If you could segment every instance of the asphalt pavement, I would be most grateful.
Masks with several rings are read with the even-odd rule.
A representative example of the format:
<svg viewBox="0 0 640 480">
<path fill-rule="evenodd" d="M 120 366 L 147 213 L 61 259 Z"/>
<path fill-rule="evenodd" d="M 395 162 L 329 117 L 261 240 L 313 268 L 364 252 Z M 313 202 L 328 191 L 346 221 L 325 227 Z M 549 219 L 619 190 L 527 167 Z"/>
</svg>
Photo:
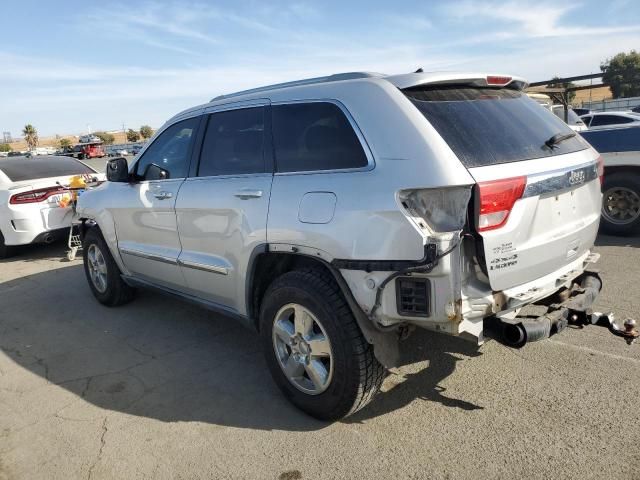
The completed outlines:
<svg viewBox="0 0 640 480">
<path fill-rule="evenodd" d="M 304 479 L 417 478 L 440 479 L 507 478 L 549 479 L 639 479 L 638 448 L 640 441 L 640 345 L 629 346 L 600 326 L 566 330 L 550 339 L 513 351 L 493 341 L 479 347 L 462 340 L 422 331 L 408 339 L 406 365 L 390 374 L 375 402 L 345 421 L 321 423 L 296 410 L 283 398 L 269 376 L 256 336 L 231 320 L 156 293 L 141 291 L 134 303 L 111 309 L 98 305 L 88 289 L 80 261 L 66 262 L 64 243 L 47 246 L 22 248 L 18 256 L 0 263 L 0 479 L 178 479 Z M 615 311 L 620 319 L 640 312 L 640 239 L 598 238 L 604 289 L 595 307 Z"/>
</svg>

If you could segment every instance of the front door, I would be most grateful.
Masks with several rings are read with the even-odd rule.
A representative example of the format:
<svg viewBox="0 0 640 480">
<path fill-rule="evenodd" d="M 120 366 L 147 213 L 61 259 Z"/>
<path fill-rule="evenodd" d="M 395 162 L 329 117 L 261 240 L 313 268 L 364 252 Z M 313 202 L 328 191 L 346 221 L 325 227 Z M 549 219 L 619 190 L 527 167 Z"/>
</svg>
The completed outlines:
<svg viewBox="0 0 640 480">
<path fill-rule="evenodd" d="M 189 290 L 193 295 L 206 299 L 237 313 L 246 314 L 244 291 L 247 265 L 251 254 L 255 247 L 266 242 L 266 227 L 272 176 L 269 136 L 265 134 L 267 120 L 265 105 L 252 105 L 244 108 L 215 112 L 208 115 L 207 123 L 197 169 L 193 169 L 193 175 L 184 182 L 177 199 L 176 208 L 182 251 L 178 259 Z"/>
<path fill-rule="evenodd" d="M 177 228 L 175 205 L 179 190 L 187 174 L 193 144 L 200 118 L 194 117 L 176 123 L 165 129 L 144 152 L 134 167 L 134 172 L 139 181 L 129 184 L 120 184 L 121 194 L 114 196 L 112 211 L 114 218 L 120 254 L 127 269 L 135 276 L 157 284 L 176 289 L 184 289 L 185 282 L 177 263 L 181 248 Z"/>
</svg>

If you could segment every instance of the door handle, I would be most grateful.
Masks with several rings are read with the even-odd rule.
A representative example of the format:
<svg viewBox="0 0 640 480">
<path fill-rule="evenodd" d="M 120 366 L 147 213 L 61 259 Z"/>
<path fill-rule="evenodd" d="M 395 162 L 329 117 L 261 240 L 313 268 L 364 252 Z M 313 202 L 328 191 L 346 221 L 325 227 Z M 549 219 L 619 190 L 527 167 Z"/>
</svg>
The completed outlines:
<svg viewBox="0 0 640 480">
<path fill-rule="evenodd" d="M 244 200 L 252 198 L 260 198 L 263 194 L 262 190 L 253 190 L 248 189 L 244 190 L 237 191 L 237 192 L 233 195 L 239 198 Z"/>
<path fill-rule="evenodd" d="M 172 198 L 173 194 L 172 192 L 165 191 L 161 191 L 159 192 L 153 193 L 153 194 L 155 198 L 160 200 Z"/>
</svg>

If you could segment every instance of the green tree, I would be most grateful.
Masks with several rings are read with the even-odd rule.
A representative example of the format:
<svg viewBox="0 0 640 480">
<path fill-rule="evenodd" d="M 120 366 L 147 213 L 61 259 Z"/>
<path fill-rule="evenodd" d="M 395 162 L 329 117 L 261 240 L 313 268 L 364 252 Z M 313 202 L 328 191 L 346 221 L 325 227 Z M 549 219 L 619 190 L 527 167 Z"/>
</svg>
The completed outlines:
<svg viewBox="0 0 640 480">
<path fill-rule="evenodd" d="M 22 133 L 27 144 L 30 151 L 38 145 L 38 134 L 36 129 L 32 124 L 27 124 L 23 129 Z"/>
<path fill-rule="evenodd" d="M 128 142 L 135 142 L 139 141 L 140 137 L 140 134 L 136 131 L 132 129 L 128 129 L 126 133 L 126 137 Z"/>
<path fill-rule="evenodd" d="M 140 134 L 144 140 L 150 138 L 153 134 L 153 129 L 148 125 L 144 125 L 140 127 Z"/>
<path fill-rule="evenodd" d="M 7 143 L 0 143 L 0 152 L 8 152 L 12 150 L 10 145 Z"/>
<path fill-rule="evenodd" d="M 110 134 L 111 133 L 104 132 L 100 131 L 102 132 L 95 132 L 94 135 L 101 139 L 104 144 L 110 145 L 114 143 L 115 139 L 114 135 Z"/>
<path fill-rule="evenodd" d="M 552 78 L 552 83 L 548 83 L 548 87 L 557 88 L 572 88 L 576 86 L 573 82 L 558 82 L 560 79 L 560 77 L 556 76 Z M 572 92 L 567 92 L 566 96 L 567 104 L 571 104 L 574 99 L 576 95 L 574 91 L 570 91 Z"/>
<path fill-rule="evenodd" d="M 65 148 L 70 147 L 72 144 L 71 140 L 67 138 L 61 138 L 59 141 L 59 143 L 60 147 L 64 149 Z"/>
<path fill-rule="evenodd" d="M 600 67 L 603 74 L 602 81 L 610 87 L 614 98 L 620 98 L 638 96 L 640 95 L 640 54 L 636 50 L 632 50 L 628 53 L 622 52 L 605 61 Z"/>
</svg>

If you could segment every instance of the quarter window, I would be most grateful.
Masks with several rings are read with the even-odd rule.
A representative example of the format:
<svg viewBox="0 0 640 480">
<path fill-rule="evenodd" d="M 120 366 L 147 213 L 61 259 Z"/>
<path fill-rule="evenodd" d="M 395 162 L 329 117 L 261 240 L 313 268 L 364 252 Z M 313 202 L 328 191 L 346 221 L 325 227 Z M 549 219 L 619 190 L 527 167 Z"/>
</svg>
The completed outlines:
<svg viewBox="0 0 640 480">
<path fill-rule="evenodd" d="M 154 164 L 169 172 L 168 178 L 185 178 L 188 169 L 191 147 L 199 119 L 200 118 L 196 117 L 181 121 L 167 128 L 147 149 L 137 163 L 135 173 L 143 177 L 149 164 Z M 158 178 L 143 178 L 146 180 L 158 180 Z"/>
<path fill-rule="evenodd" d="M 264 148 L 264 107 L 255 107 L 214 113 L 210 115 L 201 153 L 198 176 L 233 175 L 259 173 L 265 172 Z"/>
<path fill-rule="evenodd" d="M 312 102 L 272 106 L 273 136 L 277 172 L 294 172 L 359 168 L 367 165 L 367 157 L 357 136 L 345 115 L 337 105 L 327 102 Z"/>
</svg>

